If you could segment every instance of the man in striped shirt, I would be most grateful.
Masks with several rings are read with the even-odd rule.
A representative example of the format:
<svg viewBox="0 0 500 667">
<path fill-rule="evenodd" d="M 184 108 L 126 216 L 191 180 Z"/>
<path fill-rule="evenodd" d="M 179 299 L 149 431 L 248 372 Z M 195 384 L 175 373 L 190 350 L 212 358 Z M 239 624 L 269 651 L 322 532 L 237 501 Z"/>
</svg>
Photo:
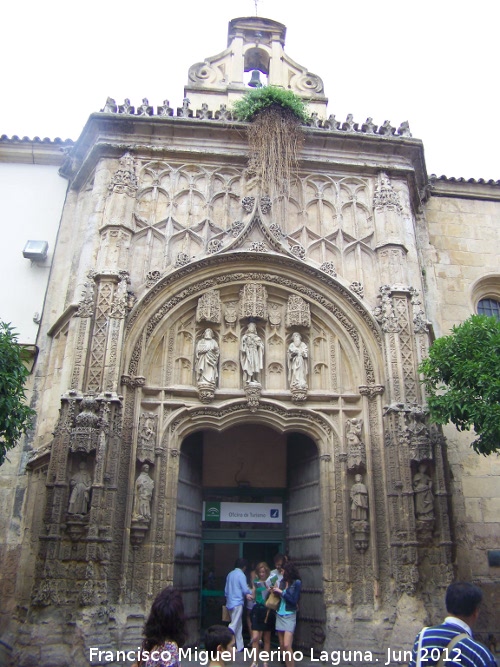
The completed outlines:
<svg viewBox="0 0 500 667">
<path fill-rule="evenodd" d="M 481 589 L 470 583 L 454 583 L 447 588 L 445 603 L 448 614 L 442 625 L 425 628 L 417 635 L 409 667 L 434 667 L 442 657 L 444 667 L 498 667 L 495 658 L 487 648 L 472 638 L 472 628 L 478 618 L 480 605 L 483 596 Z M 454 639 L 461 636 L 458 641 Z"/>
</svg>

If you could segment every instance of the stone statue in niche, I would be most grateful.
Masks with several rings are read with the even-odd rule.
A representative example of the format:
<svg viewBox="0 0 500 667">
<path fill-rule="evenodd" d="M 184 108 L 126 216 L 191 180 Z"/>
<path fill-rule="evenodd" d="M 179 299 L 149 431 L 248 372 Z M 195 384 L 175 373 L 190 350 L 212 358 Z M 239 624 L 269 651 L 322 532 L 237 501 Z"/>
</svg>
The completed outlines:
<svg viewBox="0 0 500 667">
<path fill-rule="evenodd" d="M 85 461 L 81 461 L 79 464 L 79 471 L 71 478 L 70 483 L 71 492 L 69 501 L 68 514 L 86 514 L 88 510 L 92 480 L 91 476 L 87 469 L 87 465 Z"/>
<path fill-rule="evenodd" d="M 351 419 L 347 419 L 346 426 L 346 436 L 348 459 L 348 468 L 350 471 L 361 470 L 365 470 L 365 449 L 362 440 L 363 418 L 353 418 Z"/>
<path fill-rule="evenodd" d="M 360 520 L 365 521 L 368 519 L 368 493 L 367 488 L 363 482 L 361 474 L 355 474 L 355 482 L 351 488 L 350 494 L 351 502 L 351 519 L 356 521 Z"/>
<path fill-rule="evenodd" d="M 250 322 L 247 328 L 247 332 L 242 336 L 240 347 L 240 358 L 244 381 L 246 383 L 259 382 L 260 373 L 263 367 L 264 343 L 258 334 L 255 323 Z"/>
<path fill-rule="evenodd" d="M 151 517 L 151 502 L 154 486 L 154 482 L 149 473 L 149 465 L 147 464 L 143 464 L 141 472 L 138 477 L 135 484 L 135 492 L 133 516 L 133 520 L 143 520 L 150 521 Z"/>
<path fill-rule="evenodd" d="M 351 508 L 351 531 L 353 536 L 355 549 L 360 553 L 364 554 L 368 548 L 369 544 L 369 531 L 370 529 L 368 519 L 368 492 L 367 488 L 363 482 L 361 474 L 355 474 L 355 481 L 350 490 Z"/>
<path fill-rule="evenodd" d="M 295 331 L 292 335 L 292 341 L 289 346 L 287 351 L 288 371 L 289 387 L 307 388 L 308 370 L 308 347 L 302 340 L 301 334 Z"/>
<path fill-rule="evenodd" d="M 434 521 L 434 501 L 432 489 L 432 479 L 426 472 L 428 464 L 421 462 L 418 468 L 418 472 L 413 476 L 413 487 L 415 495 L 415 511 L 417 520 L 422 521 Z"/>
<path fill-rule="evenodd" d="M 204 336 L 199 341 L 196 348 L 196 360 L 195 364 L 196 378 L 198 383 L 207 383 L 215 385 L 218 377 L 218 362 L 220 354 L 218 343 L 214 338 L 214 334 L 212 329 L 208 328 L 204 331 Z"/>
</svg>

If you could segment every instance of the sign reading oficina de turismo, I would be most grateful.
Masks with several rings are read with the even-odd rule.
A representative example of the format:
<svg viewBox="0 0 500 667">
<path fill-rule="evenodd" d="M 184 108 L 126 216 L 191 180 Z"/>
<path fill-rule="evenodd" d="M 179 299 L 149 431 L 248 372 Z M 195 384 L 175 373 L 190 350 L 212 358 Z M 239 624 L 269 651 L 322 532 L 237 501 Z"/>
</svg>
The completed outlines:
<svg viewBox="0 0 500 667">
<path fill-rule="evenodd" d="M 282 503 L 248 503 L 205 501 L 203 504 L 203 520 L 210 522 L 241 522 L 264 523 L 282 523 Z"/>
</svg>

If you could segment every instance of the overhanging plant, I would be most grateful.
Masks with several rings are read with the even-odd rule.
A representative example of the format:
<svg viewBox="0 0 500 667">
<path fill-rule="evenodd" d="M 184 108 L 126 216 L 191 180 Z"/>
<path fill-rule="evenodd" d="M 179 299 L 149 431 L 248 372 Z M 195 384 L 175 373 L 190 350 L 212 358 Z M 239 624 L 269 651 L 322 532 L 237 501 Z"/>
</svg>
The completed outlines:
<svg viewBox="0 0 500 667">
<path fill-rule="evenodd" d="M 251 90 L 233 104 L 233 115 L 237 120 L 249 122 L 248 135 L 250 151 L 249 167 L 260 179 L 262 188 L 266 190 L 277 208 L 274 216 L 284 223 L 286 212 L 286 201 L 290 194 L 291 181 L 298 168 L 298 157 L 304 141 L 302 126 L 308 122 L 309 116 L 306 103 L 293 92 L 274 86 L 267 86 Z"/>
</svg>

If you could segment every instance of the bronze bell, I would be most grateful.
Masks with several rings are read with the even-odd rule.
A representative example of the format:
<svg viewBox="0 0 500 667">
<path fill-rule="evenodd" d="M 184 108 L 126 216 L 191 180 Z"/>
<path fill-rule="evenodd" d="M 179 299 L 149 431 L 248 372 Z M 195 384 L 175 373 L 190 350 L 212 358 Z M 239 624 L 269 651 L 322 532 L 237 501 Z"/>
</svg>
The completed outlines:
<svg viewBox="0 0 500 667">
<path fill-rule="evenodd" d="M 258 70 L 253 70 L 251 76 L 251 78 L 248 84 L 249 87 L 256 88 L 262 87 L 262 85 L 260 79 L 260 71 Z"/>
</svg>

